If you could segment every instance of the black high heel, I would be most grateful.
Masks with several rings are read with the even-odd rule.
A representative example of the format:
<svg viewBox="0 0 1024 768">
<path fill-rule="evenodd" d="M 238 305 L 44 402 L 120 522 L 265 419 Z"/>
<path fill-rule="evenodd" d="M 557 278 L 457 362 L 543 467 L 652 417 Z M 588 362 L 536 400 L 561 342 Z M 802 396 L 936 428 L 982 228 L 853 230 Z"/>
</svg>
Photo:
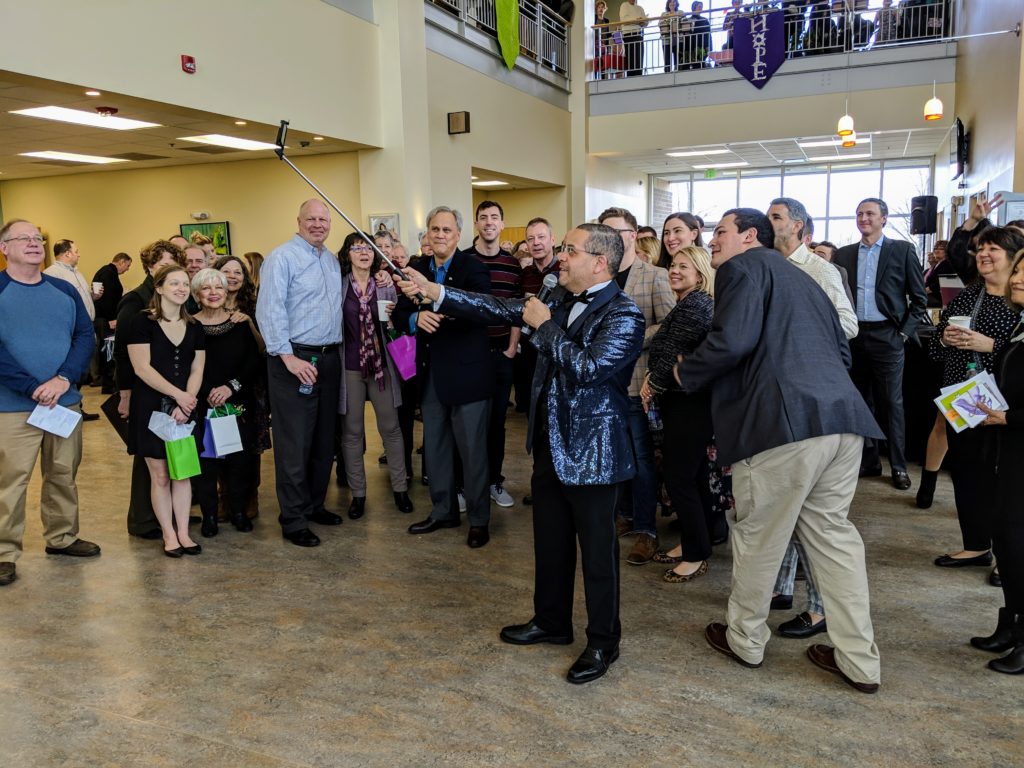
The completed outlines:
<svg viewBox="0 0 1024 768">
<path fill-rule="evenodd" d="M 350 519 L 354 520 L 362 518 L 365 513 L 365 507 L 366 497 L 353 497 L 352 501 L 347 514 Z"/>
<path fill-rule="evenodd" d="M 393 492 L 395 504 L 398 510 L 403 513 L 410 513 L 415 509 L 407 491 L 401 491 L 399 492 Z"/>
</svg>

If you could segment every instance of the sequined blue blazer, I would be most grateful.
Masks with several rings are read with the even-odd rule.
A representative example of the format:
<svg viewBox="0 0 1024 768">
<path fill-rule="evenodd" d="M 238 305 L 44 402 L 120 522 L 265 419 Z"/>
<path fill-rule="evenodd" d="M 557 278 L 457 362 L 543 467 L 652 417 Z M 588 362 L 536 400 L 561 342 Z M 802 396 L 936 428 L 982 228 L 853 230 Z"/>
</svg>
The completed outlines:
<svg viewBox="0 0 1024 768">
<path fill-rule="evenodd" d="M 643 345 L 645 318 L 635 304 L 613 281 L 596 295 L 570 328 L 563 329 L 570 309 L 562 302 L 568 294 L 560 287 L 551 296 L 552 319 L 536 329 L 529 339 L 539 353 L 532 386 L 526 451 L 532 451 L 534 438 L 542 433 L 535 421 L 541 396 L 547 399 L 547 427 L 554 466 L 560 481 L 566 485 L 596 485 L 617 483 L 633 478 L 636 468 L 628 426 L 628 389 L 632 372 Z M 440 313 L 490 323 L 522 324 L 523 300 L 500 298 L 446 288 Z"/>
</svg>

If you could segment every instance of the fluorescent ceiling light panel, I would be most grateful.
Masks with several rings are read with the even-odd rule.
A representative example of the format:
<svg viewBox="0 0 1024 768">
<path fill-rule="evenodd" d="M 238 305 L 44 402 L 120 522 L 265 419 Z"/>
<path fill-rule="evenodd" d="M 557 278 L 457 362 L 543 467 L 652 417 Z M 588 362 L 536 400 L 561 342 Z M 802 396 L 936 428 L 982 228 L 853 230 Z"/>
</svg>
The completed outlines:
<svg viewBox="0 0 1024 768">
<path fill-rule="evenodd" d="M 503 181 L 495 180 L 486 180 L 484 181 L 479 181 L 473 182 L 473 186 L 484 187 L 490 187 L 505 186 L 509 183 Z"/>
<path fill-rule="evenodd" d="M 57 151 L 37 151 L 33 152 L 18 153 L 22 156 L 25 156 L 46 159 L 95 164 L 107 164 L 127 162 L 125 159 L 86 155 Z"/>
<path fill-rule="evenodd" d="M 732 150 L 726 149 L 712 149 L 710 150 L 687 151 L 681 152 L 667 152 L 666 156 L 678 158 L 681 157 L 704 156 L 709 156 L 727 154 L 732 152 Z"/>
<path fill-rule="evenodd" d="M 804 148 L 836 147 L 841 146 L 841 140 L 824 140 L 826 141 L 806 142 L 797 143 L 799 147 Z M 871 139 L 869 136 L 856 138 L 856 144 L 863 144 L 870 143 Z"/>
<path fill-rule="evenodd" d="M 277 148 L 277 144 L 256 141 L 218 134 L 211 134 L 207 135 L 184 137 L 179 137 L 178 140 L 183 141 L 187 141 L 242 150 L 252 151 Z"/>
<path fill-rule="evenodd" d="M 693 165 L 694 169 L 702 170 L 709 169 L 718 169 L 749 166 L 749 162 L 742 161 L 740 162 L 701 164 Z"/>
<path fill-rule="evenodd" d="M 808 157 L 807 162 L 832 162 L 859 159 L 870 158 L 872 153 L 860 153 L 858 154 L 841 154 L 818 157 Z"/>
<path fill-rule="evenodd" d="M 53 106 L 47 106 L 20 110 L 15 110 L 10 113 L 15 114 L 93 127 L 117 130 L 130 130 L 153 127 L 160 127 L 160 124 L 128 119 L 114 116 L 104 116 L 96 112 Z"/>
</svg>

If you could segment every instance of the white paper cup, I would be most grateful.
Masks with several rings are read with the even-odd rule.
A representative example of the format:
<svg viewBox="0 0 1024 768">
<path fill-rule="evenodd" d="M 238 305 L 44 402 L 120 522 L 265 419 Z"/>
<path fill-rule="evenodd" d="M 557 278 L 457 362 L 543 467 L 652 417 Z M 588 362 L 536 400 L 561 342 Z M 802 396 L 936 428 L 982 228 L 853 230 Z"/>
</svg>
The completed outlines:
<svg viewBox="0 0 1024 768">
<path fill-rule="evenodd" d="M 970 329 L 971 318 L 968 316 L 951 316 L 948 320 L 949 325 L 966 329 Z"/>
<path fill-rule="evenodd" d="M 386 300 L 377 300 L 378 314 L 378 319 L 382 321 L 386 321 L 390 318 L 387 311 L 389 306 L 393 304 L 393 302 Z"/>
<path fill-rule="evenodd" d="M 98 281 L 92 283 L 92 292 L 95 294 L 100 294 L 103 289 L 103 283 Z"/>
</svg>

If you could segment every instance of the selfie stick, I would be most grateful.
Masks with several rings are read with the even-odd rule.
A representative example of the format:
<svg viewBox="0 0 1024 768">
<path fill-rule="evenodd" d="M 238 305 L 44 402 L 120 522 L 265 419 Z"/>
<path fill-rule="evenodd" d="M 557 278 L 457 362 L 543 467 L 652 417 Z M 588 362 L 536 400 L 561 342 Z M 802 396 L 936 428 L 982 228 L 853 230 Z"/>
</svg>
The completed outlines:
<svg viewBox="0 0 1024 768">
<path fill-rule="evenodd" d="M 289 121 L 282 119 L 277 135 L 275 152 L 280 160 L 284 161 L 291 168 L 335 211 L 346 221 L 355 232 L 362 236 L 376 254 L 392 269 L 400 280 L 409 281 L 402 271 L 376 244 L 372 236 L 361 230 L 325 193 L 285 156 L 285 140 L 287 133 Z M 419 303 L 426 303 L 426 298 L 419 292 L 416 297 Z"/>
</svg>

